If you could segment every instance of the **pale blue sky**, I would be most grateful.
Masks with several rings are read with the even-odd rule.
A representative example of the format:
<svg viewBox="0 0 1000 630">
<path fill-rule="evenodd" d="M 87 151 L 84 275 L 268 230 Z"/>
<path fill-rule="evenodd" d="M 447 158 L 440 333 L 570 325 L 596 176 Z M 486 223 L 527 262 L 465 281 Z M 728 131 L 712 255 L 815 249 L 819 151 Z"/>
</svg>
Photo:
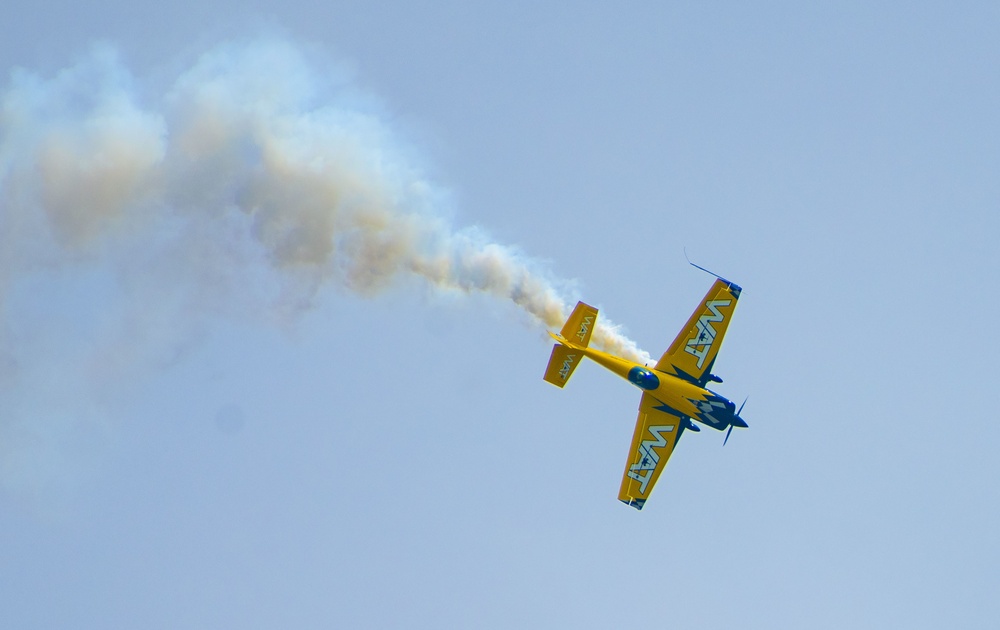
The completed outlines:
<svg viewBox="0 0 1000 630">
<path fill-rule="evenodd" d="M 1000 616 L 1000 495 L 994 429 L 998 342 L 995 325 L 1000 193 L 1000 10 L 992 3 L 653 4 L 417 3 L 28 2 L 12 0 L 0 6 L 0 59 L 6 92 L 14 66 L 48 77 L 81 59 L 97 39 L 114 44 L 149 99 L 204 51 L 226 40 L 276 34 L 349 74 L 408 155 L 450 199 L 440 213 L 522 250 L 616 320 L 654 356 L 671 341 L 712 279 L 685 264 L 684 254 L 741 284 L 745 291 L 717 363 L 721 393 L 746 403 L 747 430 L 735 432 L 724 450 L 720 433 L 685 434 L 646 508 L 638 513 L 615 500 L 638 404 L 638 391 L 594 364 L 581 367 L 563 392 L 540 380 L 551 346 L 514 306 L 490 299 L 437 296 L 415 279 L 368 300 L 328 286 L 311 310 L 289 319 L 254 315 L 253 291 L 199 297 L 195 314 L 167 286 L 141 318 L 128 315 L 145 294 L 110 271 L 126 265 L 119 250 L 25 271 L 0 254 L 0 287 L 8 286 L 0 340 L 0 473 L 0 611 L 10 628 L 272 628 L 509 627 L 991 628 Z M 230 287 L 275 282 L 259 270 L 233 268 Z"/>
</svg>

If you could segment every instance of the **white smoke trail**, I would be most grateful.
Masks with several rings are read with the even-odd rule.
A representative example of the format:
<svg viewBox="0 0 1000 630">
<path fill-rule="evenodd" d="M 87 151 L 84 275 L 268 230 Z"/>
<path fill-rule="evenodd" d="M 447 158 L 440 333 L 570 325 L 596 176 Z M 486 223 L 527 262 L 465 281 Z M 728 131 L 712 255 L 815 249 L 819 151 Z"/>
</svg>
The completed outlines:
<svg viewBox="0 0 1000 630">
<path fill-rule="evenodd" d="M 559 329 L 572 305 L 536 263 L 474 229 L 454 230 L 440 214 L 443 192 L 426 181 L 397 144 L 370 99 L 327 72 L 318 72 L 302 50 L 284 41 L 269 40 L 220 46 L 202 56 L 159 95 L 128 72 L 110 47 L 100 47 L 79 63 L 47 79 L 18 69 L 0 96 L 0 314 L 28 276 L 81 265 L 108 273 L 133 296 L 156 290 L 158 300 L 175 300 L 176 311 L 192 306 L 225 309 L 226 299 L 239 300 L 239 276 L 246 265 L 262 257 L 300 300 L 326 283 L 368 296 L 413 275 L 444 291 L 488 294 L 513 302 L 543 326 Z M 602 317 L 594 336 L 595 345 L 644 363 L 651 358 Z M 6 325 L 0 329 L 0 389 L 13 378 L 24 336 Z M 101 362 L 124 369 L 136 359 L 131 349 Z"/>
</svg>

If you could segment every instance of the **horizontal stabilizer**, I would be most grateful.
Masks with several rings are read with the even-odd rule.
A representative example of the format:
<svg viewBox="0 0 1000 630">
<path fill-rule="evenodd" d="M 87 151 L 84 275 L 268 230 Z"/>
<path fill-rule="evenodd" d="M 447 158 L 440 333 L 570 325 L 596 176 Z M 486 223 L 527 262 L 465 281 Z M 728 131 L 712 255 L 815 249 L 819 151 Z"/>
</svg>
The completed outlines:
<svg viewBox="0 0 1000 630">
<path fill-rule="evenodd" d="M 598 313 L 598 309 L 579 301 L 561 331 L 561 336 L 572 343 L 577 344 L 583 347 L 588 347 L 595 326 Z"/>
<path fill-rule="evenodd" d="M 553 348 L 551 356 L 544 376 L 544 380 L 561 388 L 566 384 L 572 374 L 585 355 L 580 351 L 561 344 L 556 344 Z"/>
</svg>

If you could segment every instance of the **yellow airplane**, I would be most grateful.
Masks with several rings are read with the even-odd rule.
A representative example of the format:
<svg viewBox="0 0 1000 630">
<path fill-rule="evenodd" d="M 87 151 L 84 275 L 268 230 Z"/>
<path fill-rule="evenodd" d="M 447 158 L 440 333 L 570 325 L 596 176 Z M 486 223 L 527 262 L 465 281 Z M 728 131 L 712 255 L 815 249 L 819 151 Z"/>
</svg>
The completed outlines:
<svg viewBox="0 0 1000 630">
<path fill-rule="evenodd" d="M 583 302 L 578 303 L 559 334 L 549 333 L 557 342 L 553 349 L 543 380 L 562 388 L 585 356 L 590 358 L 643 390 L 629 456 L 619 492 L 619 500 L 641 510 L 658 479 L 682 433 L 687 429 L 700 431 L 694 420 L 720 431 L 727 429 L 725 444 L 733 427 L 748 427 L 734 403 L 705 387 L 710 382 L 723 382 L 711 372 L 718 352 L 741 292 L 741 287 L 709 271 L 717 279 L 668 349 L 652 368 L 588 347 L 599 311 Z"/>
</svg>

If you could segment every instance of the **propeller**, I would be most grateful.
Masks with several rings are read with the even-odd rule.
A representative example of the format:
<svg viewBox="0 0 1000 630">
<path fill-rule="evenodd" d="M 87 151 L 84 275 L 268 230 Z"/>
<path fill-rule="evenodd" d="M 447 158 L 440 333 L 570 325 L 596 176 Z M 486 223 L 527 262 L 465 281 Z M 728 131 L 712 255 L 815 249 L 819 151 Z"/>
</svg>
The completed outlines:
<svg viewBox="0 0 1000 630">
<path fill-rule="evenodd" d="M 748 395 L 741 405 L 738 411 L 737 410 L 736 416 L 738 417 L 742 411 L 748 399 Z"/>
<path fill-rule="evenodd" d="M 749 426 L 740 418 L 740 414 L 748 399 L 748 396 L 747 396 L 734 416 L 734 420 L 739 419 L 742 424 L 739 426 L 745 427 Z M 726 443 L 727 443 L 732 430 L 735 424 L 731 422 L 728 430 L 725 437 L 724 442 L 724 447 Z"/>
</svg>

